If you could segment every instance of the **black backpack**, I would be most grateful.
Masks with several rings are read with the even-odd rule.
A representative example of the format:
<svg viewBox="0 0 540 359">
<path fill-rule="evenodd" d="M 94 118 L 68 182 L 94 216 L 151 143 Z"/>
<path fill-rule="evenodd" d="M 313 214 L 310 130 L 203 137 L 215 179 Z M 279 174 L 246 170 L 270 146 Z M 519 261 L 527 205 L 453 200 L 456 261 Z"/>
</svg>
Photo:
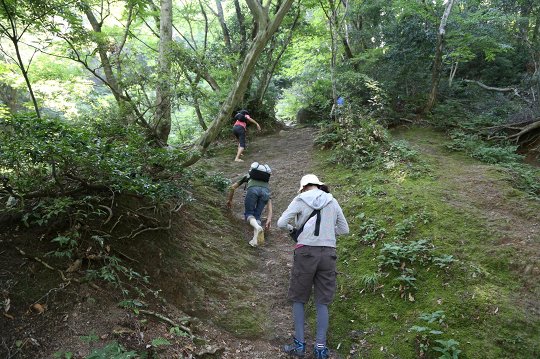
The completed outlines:
<svg viewBox="0 0 540 359">
<path fill-rule="evenodd" d="M 247 121 L 246 116 L 247 114 L 249 117 L 249 114 L 247 110 L 241 110 L 234 116 L 234 120 L 236 121 L 240 121 L 245 123 Z"/>
<path fill-rule="evenodd" d="M 252 167 L 249 172 L 250 179 L 257 180 L 265 182 L 269 182 L 269 181 L 271 174 L 264 171 L 261 171 L 257 169 L 253 169 Z"/>
</svg>

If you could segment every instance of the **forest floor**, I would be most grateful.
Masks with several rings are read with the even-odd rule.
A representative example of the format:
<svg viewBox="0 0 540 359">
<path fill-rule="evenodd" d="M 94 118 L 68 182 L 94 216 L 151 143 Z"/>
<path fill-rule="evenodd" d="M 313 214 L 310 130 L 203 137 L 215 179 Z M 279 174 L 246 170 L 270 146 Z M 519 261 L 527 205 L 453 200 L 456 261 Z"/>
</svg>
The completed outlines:
<svg viewBox="0 0 540 359">
<path fill-rule="evenodd" d="M 288 128 L 271 135 L 255 137 L 248 133 L 248 146 L 243 163 L 232 162 L 236 148 L 232 140 L 229 147 L 217 148 L 204 165 L 234 182 L 248 171 L 251 162 L 256 161 L 269 164 L 273 172 L 270 183 L 274 210 L 272 225 L 263 246 L 254 249 L 247 244 L 253 234 L 243 219 L 243 186 L 235 192 L 233 208 L 227 213 L 224 193 L 209 193 L 213 200 L 203 210 L 176 224 L 167 237 L 156 234 L 140 238 L 141 247 L 130 244 L 121 250 L 129 257 L 147 266 L 138 269 L 156 280 L 154 284 L 162 289 L 166 302 L 152 302 L 152 310 L 173 319 L 190 315 L 192 328 L 197 338 L 195 342 L 169 333 L 170 326 L 151 316 L 141 319 L 136 313 L 117 307 L 120 296 L 110 296 L 100 287 L 60 281 L 56 272 L 46 271 L 39 262 L 22 256 L 15 245 L 21 246 L 24 240 L 42 234 L 19 231 L 0 234 L 0 277 L 3 293 L 14 292 L 23 280 L 17 278 L 17 271 L 24 269 L 29 278 L 24 280 L 26 287 L 36 286 L 35 292 L 26 291 L 27 300 L 22 296 L 11 295 L 12 309 L 0 318 L 0 358 L 71 358 L 82 358 L 111 340 L 119 341 L 125 348 L 141 353 L 150 347 L 153 338 L 166 338 L 170 344 L 155 344 L 152 352 L 163 358 L 236 358 L 265 359 L 285 357 L 279 348 L 290 340 L 293 330 L 290 305 L 286 298 L 293 251 L 292 243 L 287 234 L 275 227 L 277 219 L 297 193 L 300 178 L 307 173 L 315 173 L 337 188 L 336 196 L 344 208 L 356 198 L 345 196 L 350 176 L 367 188 L 371 185 L 361 172 L 352 172 L 340 179 L 329 172 L 341 170 L 330 164 L 324 164 L 313 144 L 314 128 Z M 497 169 L 462 156 L 458 158 L 447 154 L 433 131 L 396 131 L 395 136 L 406 140 L 429 161 L 437 179 L 437 197 L 455 210 L 472 214 L 488 227 L 493 239 L 485 239 L 493 246 L 511 248 L 510 271 L 524 283 L 512 296 L 518 307 L 534 318 L 536 325 L 540 316 L 537 279 L 540 274 L 540 206 L 516 194 Z M 362 342 L 366 350 L 374 348 L 380 357 L 414 357 L 390 350 L 375 342 L 379 339 L 366 337 Z M 50 304 L 41 314 L 28 306 L 38 302 Z M 39 282 L 54 277 L 58 280 L 54 287 L 39 287 Z M 329 333 L 333 350 L 340 342 L 348 340 Z M 331 330 L 340 325 L 338 316 L 332 316 Z M 357 335 L 358 331 L 345 327 L 338 331 Z M 27 251 L 46 245 L 39 241 L 35 247 L 22 247 Z M 307 340 L 312 343 L 313 332 L 307 329 Z M 201 240 L 197 245 L 187 241 Z M 352 325 L 353 319 L 342 324 Z M 197 203 L 190 205 L 195 211 Z"/>
</svg>

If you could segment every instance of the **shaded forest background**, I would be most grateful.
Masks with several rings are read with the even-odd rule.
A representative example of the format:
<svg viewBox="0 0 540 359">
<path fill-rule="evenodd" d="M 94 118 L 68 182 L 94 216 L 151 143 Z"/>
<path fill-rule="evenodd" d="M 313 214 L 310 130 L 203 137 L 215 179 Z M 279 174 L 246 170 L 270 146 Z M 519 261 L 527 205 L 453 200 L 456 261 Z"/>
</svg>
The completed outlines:
<svg viewBox="0 0 540 359">
<path fill-rule="evenodd" d="M 58 267 L 69 267 L 68 273 L 84 272 L 84 281 L 104 281 L 127 297 L 144 294 L 148 278 L 124 264 L 126 258 L 110 249 L 114 242 L 170 229 L 176 215 L 196 197 L 193 192 L 202 181 L 218 191 L 228 186 L 226 177 L 204 170 L 205 163 L 218 144 L 229 141 L 234 111 L 247 108 L 267 134 L 294 123 L 318 126 L 317 146 L 332 151 L 331 161 L 354 171 L 407 164 L 414 155 L 406 145 L 389 141 L 388 129 L 404 125 L 433 127 L 445 134 L 449 149 L 504 168 L 513 187 L 524 193 L 523 201 L 539 201 L 540 191 L 538 160 L 540 145 L 540 4 L 534 0 L 498 1 L 343 0 L 213 1 L 114 1 L 0 0 L 0 225 L 6 234 L 15 227 L 44 231 L 54 248 L 47 254 Z M 3 291 L 0 298 L 0 310 L 9 315 L 9 290 Z M 344 106 L 336 106 L 339 95 L 345 99 Z M 118 203 L 123 204 L 125 213 L 115 210 Z"/>
</svg>

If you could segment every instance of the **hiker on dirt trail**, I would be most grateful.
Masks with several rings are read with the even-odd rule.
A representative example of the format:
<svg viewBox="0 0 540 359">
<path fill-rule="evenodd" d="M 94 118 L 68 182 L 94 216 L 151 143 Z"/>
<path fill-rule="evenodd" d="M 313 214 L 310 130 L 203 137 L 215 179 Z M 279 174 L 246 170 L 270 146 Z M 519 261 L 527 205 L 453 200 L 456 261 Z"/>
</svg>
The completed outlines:
<svg viewBox="0 0 540 359">
<path fill-rule="evenodd" d="M 238 141 L 238 148 L 236 156 L 234 161 L 239 162 L 244 162 L 240 159 L 246 147 L 246 141 L 247 123 L 248 121 L 256 125 L 259 132 L 261 129 L 260 125 L 252 118 L 250 116 L 248 110 L 240 110 L 234 117 L 233 133 Z"/>
<path fill-rule="evenodd" d="M 240 186 L 245 183 L 247 188 L 244 201 L 245 210 L 244 215 L 247 222 L 253 227 L 254 231 L 253 237 L 249 244 L 253 247 L 264 244 L 264 229 L 269 229 L 272 217 L 272 207 L 271 194 L 269 186 L 269 181 L 271 173 L 271 168 L 266 164 L 260 164 L 257 162 L 252 162 L 249 172 L 231 186 L 229 191 L 227 203 L 228 208 L 232 208 L 232 200 L 235 190 Z M 261 215 L 266 205 L 268 206 L 267 218 L 263 229 L 261 221 Z"/>
<path fill-rule="evenodd" d="M 328 187 L 312 174 L 308 174 L 301 178 L 299 193 L 278 220 L 277 224 L 279 228 L 288 229 L 296 243 L 294 253 L 294 261 L 289 285 L 288 297 L 292 304 L 295 332 L 292 344 L 283 346 L 283 351 L 289 355 L 301 357 L 305 356 L 306 346 L 304 332 L 304 325 L 305 317 L 304 306 L 308 301 L 311 294 L 312 285 L 314 287 L 317 321 L 316 336 L 313 349 L 315 359 L 325 359 L 329 357 L 329 351 L 326 345 L 326 337 L 329 321 L 328 305 L 332 302 L 336 287 L 336 236 L 349 233 L 348 224 L 338 203 L 329 192 Z"/>
<path fill-rule="evenodd" d="M 339 95 L 336 100 L 332 107 L 330 114 L 330 117 L 335 120 L 340 118 L 343 114 L 345 100 L 343 96 Z"/>
</svg>

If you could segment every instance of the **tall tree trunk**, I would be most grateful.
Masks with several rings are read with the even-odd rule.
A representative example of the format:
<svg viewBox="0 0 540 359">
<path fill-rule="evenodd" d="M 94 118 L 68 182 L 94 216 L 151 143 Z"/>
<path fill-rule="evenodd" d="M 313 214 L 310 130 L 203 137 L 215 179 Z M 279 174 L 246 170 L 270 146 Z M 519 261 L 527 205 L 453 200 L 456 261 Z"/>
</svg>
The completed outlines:
<svg viewBox="0 0 540 359">
<path fill-rule="evenodd" d="M 29 92 L 34 108 L 37 118 L 41 118 L 39 107 L 29 78 L 27 69 L 24 64 L 21 56 L 19 46 L 18 47 L 19 41 L 15 39 L 11 39 L 15 48 L 18 64 L 17 64 L 21 71 Z"/>
<path fill-rule="evenodd" d="M 103 70 L 108 84 L 111 89 L 116 100 L 120 104 L 122 101 L 122 91 L 116 76 L 115 76 L 109 57 L 107 53 L 107 46 L 103 41 L 98 39 L 97 41 L 97 48 Z M 98 33 L 102 33 L 102 24 L 98 22 L 94 14 L 90 8 L 86 3 L 85 6 L 85 14 L 90 23 L 94 32 Z"/>
<path fill-rule="evenodd" d="M 274 74 L 275 70 L 293 37 L 294 31 L 297 25 L 299 20 L 301 7 L 298 7 L 296 14 L 286 39 L 282 42 L 281 47 L 277 55 L 273 60 L 272 57 L 274 50 L 276 46 L 274 45 L 272 46 L 272 50 L 269 55 L 269 61 L 267 65 L 264 69 L 260 79 L 258 88 L 256 94 L 256 99 L 257 103 L 256 106 L 262 105 L 264 97 L 272 79 Z M 274 42 L 275 37 L 274 35 L 273 40 Z"/>
<path fill-rule="evenodd" d="M 258 25 L 258 31 L 256 36 L 248 50 L 238 74 L 237 79 L 224 102 L 221 106 L 218 116 L 210 125 L 195 144 L 186 160 L 182 165 L 186 167 L 196 163 L 219 134 L 224 125 L 229 122 L 232 111 L 242 98 L 244 94 L 258 59 L 264 48 L 269 40 L 281 23 L 284 17 L 289 10 L 294 0 L 284 0 L 274 18 L 271 22 L 268 15 L 268 10 L 262 6 L 258 0 L 246 0 L 253 16 Z"/>
<path fill-rule="evenodd" d="M 239 30 L 241 38 L 240 58 L 243 58 L 247 49 L 247 39 L 245 23 L 245 19 L 243 14 L 238 0 L 234 0 L 236 15 L 239 26 Z"/>
<path fill-rule="evenodd" d="M 337 14 L 337 8 L 334 0 L 328 0 L 328 9 L 325 9 L 324 5 L 322 1 L 320 2 L 326 17 L 328 21 L 330 38 L 331 42 L 331 57 L 330 70 L 332 89 L 333 106 L 330 115 L 331 116 L 333 115 L 336 105 L 336 101 L 338 96 L 337 91 L 336 69 L 337 61 L 338 42 L 339 34 Z"/>
<path fill-rule="evenodd" d="M 444 38 L 446 29 L 446 25 L 453 5 L 456 0 L 449 0 L 446 4 L 444 12 L 442 17 L 437 36 L 437 42 L 435 56 L 432 70 L 431 89 L 429 97 L 424 109 L 424 112 L 427 113 L 431 112 L 437 99 L 438 91 L 438 87 L 440 79 L 442 66 L 442 58 L 444 46 Z"/>
<path fill-rule="evenodd" d="M 30 96 L 37 117 L 41 118 L 40 110 L 38 104 L 37 100 L 33 91 L 32 85 L 28 73 L 28 67 L 24 63 L 20 51 L 19 45 L 22 34 L 25 32 L 29 25 L 19 34 L 17 27 L 16 14 L 12 13 L 7 5 L 4 0 L 0 0 L 6 16 L 9 23 L 9 28 L 3 26 L 0 28 L 1 32 L 5 34 L 13 44 L 16 54 L 16 64 L 19 68 L 22 74 Z M 10 56 L 14 60 L 14 59 Z"/>
<path fill-rule="evenodd" d="M 172 42 L 172 0 L 162 0 L 160 12 L 160 39 L 158 65 L 159 68 L 158 81 L 156 92 L 156 96 L 155 127 L 157 136 L 162 143 L 167 143 L 171 128 L 171 93 L 170 74 L 171 64 L 170 53 Z"/>
<path fill-rule="evenodd" d="M 224 42 L 226 47 L 228 51 L 231 51 L 231 47 L 230 34 L 227 26 L 225 20 L 223 9 L 221 2 L 221 0 L 215 0 L 216 5 L 217 9 L 218 19 L 222 29 Z"/>
</svg>

